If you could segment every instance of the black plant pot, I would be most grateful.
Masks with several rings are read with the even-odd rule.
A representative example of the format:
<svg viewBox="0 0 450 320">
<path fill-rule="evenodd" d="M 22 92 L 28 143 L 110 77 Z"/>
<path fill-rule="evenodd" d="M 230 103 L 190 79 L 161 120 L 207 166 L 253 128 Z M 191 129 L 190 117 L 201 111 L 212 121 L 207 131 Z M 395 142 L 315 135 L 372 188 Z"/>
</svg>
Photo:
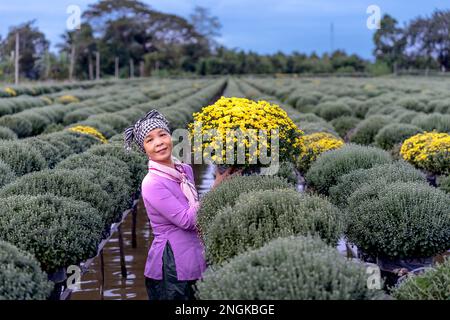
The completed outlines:
<svg viewBox="0 0 450 320">
<path fill-rule="evenodd" d="M 433 263 L 433 257 L 421 258 L 395 259 L 386 258 L 382 257 L 383 258 L 377 257 L 377 263 L 381 271 L 381 275 L 384 280 L 384 289 L 388 291 L 399 283 L 399 279 L 409 273 L 412 273 L 416 270 L 431 267 Z"/>
<path fill-rule="evenodd" d="M 59 269 L 53 273 L 48 274 L 48 280 L 54 283 L 54 288 L 51 293 L 49 300 L 60 300 L 61 295 L 66 285 L 67 276 L 66 269 L 67 268 L 61 268 Z"/>
</svg>

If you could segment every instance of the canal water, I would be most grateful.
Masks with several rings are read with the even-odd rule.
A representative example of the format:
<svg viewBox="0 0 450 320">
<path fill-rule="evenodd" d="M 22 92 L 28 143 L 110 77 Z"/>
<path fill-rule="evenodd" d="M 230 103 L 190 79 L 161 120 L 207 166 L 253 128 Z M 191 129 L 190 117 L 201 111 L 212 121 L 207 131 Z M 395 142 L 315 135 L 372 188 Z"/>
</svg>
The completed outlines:
<svg viewBox="0 0 450 320">
<path fill-rule="evenodd" d="M 75 290 L 71 295 L 70 300 L 147 300 L 147 295 L 144 283 L 144 269 L 147 256 L 153 238 L 144 205 L 141 198 L 137 208 L 137 227 L 136 231 L 137 243 L 137 247 L 132 249 L 132 214 L 128 215 L 121 227 L 124 246 L 126 269 L 127 267 L 127 278 L 122 277 L 121 270 L 119 248 L 119 239 L 117 231 L 103 249 L 104 273 L 104 281 L 102 281 L 102 274 L 100 266 L 100 257 L 95 258 L 88 271 L 82 276 L 79 290 Z M 200 195 L 206 193 L 211 187 L 214 181 L 214 167 L 206 165 L 193 165 L 196 185 Z"/>
</svg>

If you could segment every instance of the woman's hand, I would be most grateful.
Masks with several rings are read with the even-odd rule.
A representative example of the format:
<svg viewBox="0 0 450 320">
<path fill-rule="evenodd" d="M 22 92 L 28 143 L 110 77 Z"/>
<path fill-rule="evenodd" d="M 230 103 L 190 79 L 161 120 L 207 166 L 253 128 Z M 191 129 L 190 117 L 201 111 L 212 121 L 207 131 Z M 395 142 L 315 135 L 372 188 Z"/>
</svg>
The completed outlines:
<svg viewBox="0 0 450 320">
<path fill-rule="evenodd" d="M 222 173 L 220 173 L 218 169 L 216 169 L 215 178 L 215 180 L 212 188 L 214 188 L 222 182 L 227 179 L 234 175 L 239 175 L 242 173 L 242 169 L 238 169 L 231 167 L 229 168 L 228 168 Z"/>
</svg>

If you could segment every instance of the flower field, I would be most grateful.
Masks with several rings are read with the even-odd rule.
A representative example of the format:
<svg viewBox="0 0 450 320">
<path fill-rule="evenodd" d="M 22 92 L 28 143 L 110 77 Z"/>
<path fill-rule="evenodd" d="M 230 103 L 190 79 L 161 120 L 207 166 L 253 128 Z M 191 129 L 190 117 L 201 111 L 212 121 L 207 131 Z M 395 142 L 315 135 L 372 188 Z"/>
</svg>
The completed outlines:
<svg viewBox="0 0 450 320">
<path fill-rule="evenodd" d="M 248 103 L 255 112 L 255 118 L 238 118 L 236 126 L 244 127 L 253 120 L 252 128 L 279 126 L 297 149 L 283 160 L 276 176 L 248 175 L 232 177 L 203 196 L 197 222 L 205 247 L 209 267 L 198 285 L 198 298 L 206 299 L 450 299 L 449 262 L 442 263 L 450 248 L 450 78 L 366 78 L 224 77 L 219 78 L 169 79 L 146 78 L 121 81 L 76 82 L 69 84 L 45 84 L 0 88 L 0 299 L 48 299 L 54 285 L 47 276 L 71 265 L 76 265 L 96 255 L 98 246 L 111 233 L 111 224 L 120 221 L 123 213 L 139 195 L 140 184 L 146 172 L 146 158 L 136 150 L 128 154 L 123 150 L 122 131 L 151 109 L 157 109 L 167 117 L 173 128 L 193 128 L 193 120 L 216 121 L 228 112 L 225 101 L 235 102 L 236 113 Z M 369 286 L 367 270 L 378 266 L 381 276 L 380 286 Z M 286 118 L 279 123 L 257 112 L 267 108 Z M 343 244 L 346 252 L 336 249 Z M 290 151 L 285 140 L 282 146 Z"/>
</svg>

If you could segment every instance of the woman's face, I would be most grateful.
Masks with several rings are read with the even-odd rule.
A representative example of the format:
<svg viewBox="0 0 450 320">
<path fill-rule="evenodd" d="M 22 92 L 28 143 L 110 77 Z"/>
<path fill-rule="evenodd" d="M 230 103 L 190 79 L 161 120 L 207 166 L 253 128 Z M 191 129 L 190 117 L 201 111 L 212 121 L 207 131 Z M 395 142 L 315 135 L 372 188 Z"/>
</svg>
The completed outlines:
<svg viewBox="0 0 450 320">
<path fill-rule="evenodd" d="M 160 162 L 164 162 L 170 159 L 172 154 L 173 145 L 171 136 L 168 132 L 163 129 L 158 128 L 149 132 L 144 141 L 144 148 L 148 157 L 154 161 Z"/>
</svg>

